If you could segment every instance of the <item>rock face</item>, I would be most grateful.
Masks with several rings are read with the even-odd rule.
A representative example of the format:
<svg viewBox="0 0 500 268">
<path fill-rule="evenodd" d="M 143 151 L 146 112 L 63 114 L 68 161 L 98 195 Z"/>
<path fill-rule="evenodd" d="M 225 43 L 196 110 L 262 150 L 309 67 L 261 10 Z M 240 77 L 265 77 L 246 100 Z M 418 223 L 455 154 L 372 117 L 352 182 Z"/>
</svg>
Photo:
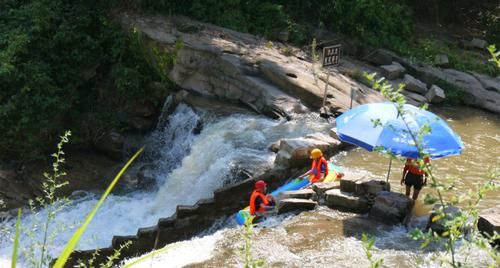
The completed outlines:
<svg viewBox="0 0 500 268">
<path fill-rule="evenodd" d="M 374 203 L 369 213 L 369 217 L 376 219 L 389 224 L 394 224 L 401 223 L 411 211 L 414 204 L 414 201 L 402 194 L 391 192 L 383 191 L 379 192 L 375 198 Z"/>
<path fill-rule="evenodd" d="M 309 156 L 312 149 L 318 148 L 327 156 L 331 156 L 341 150 L 341 142 L 321 133 L 309 135 L 304 138 L 284 139 L 280 141 L 280 148 L 275 160 L 275 164 L 278 165 L 290 168 L 296 168 L 294 167 L 302 168 L 305 166 L 310 164 Z"/>
<path fill-rule="evenodd" d="M 183 89 L 194 91 L 206 96 L 211 96 L 243 103 L 256 111 L 273 117 L 282 116 L 289 117 L 295 113 L 307 111 L 302 102 L 315 109 L 321 107 L 326 76 L 324 71 L 313 72 L 312 64 L 297 57 L 282 55 L 279 42 L 272 48 L 266 46 L 266 41 L 249 34 L 240 33 L 208 24 L 201 23 L 182 17 L 143 16 L 129 13 L 120 13 L 119 17 L 124 27 L 136 29 L 139 33 L 145 50 L 150 57 L 149 62 L 159 72 L 165 75 Z M 376 92 L 338 73 L 330 72 L 329 89 L 334 94 L 329 103 L 336 108 L 349 108 L 349 91 L 352 86 L 363 87 L 361 103 L 383 98 Z M 175 64 L 160 62 L 162 54 L 166 58 L 175 58 Z M 195 31 L 185 31 L 185 27 L 198 29 Z"/>
<path fill-rule="evenodd" d="M 434 103 L 439 103 L 443 102 L 446 97 L 443 89 L 433 84 L 425 96 L 429 102 Z"/>
<path fill-rule="evenodd" d="M 382 65 L 381 67 L 383 71 L 383 73 L 382 73 L 385 78 L 389 80 L 393 80 L 399 77 L 403 76 L 406 70 L 402 65 L 397 62 L 392 62 L 392 64 L 388 65 Z"/>
<path fill-rule="evenodd" d="M 368 212 L 370 208 L 369 209 L 369 204 L 367 199 L 363 197 L 355 196 L 349 193 L 343 192 L 339 189 L 332 189 L 325 192 L 325 202 L 328 206 L 342 210 L 347 211 L 359 213 L 363 214 Z"/>
<path fill-rule="evenodd" d="M 406 90 L 418 93 L 418 94 L 425 95 L 427 92 L 427 88 L 426 84 L 410 75 L 406 74 L 404 76 L 403 82 L 406 86 L 405 87 Z"/>
<path fill-rule="evenodd" d="M 70 183 L 58 189 L 57 193 L 61 196 L 69 196 L 73 192 L 77 190 L 102 190 L 108 186 L 114 176 L 121 166 L 118 162 L 104 156 L 92 152 L 80 151 L 65 151 L 68 156 L 65 163 L 62 165 L 62 169 L 71 175 L 61 177 L 60 181 L 67 181 Z M 27 205 L 29 200 L 43 195 L 42 188 L 42 184 L 45 180 L 43 176 L 44 171 L 50 173 L 51 165 L 49 161 L 39 160 L 27 163 L 19 170 L 0 170 L 0 199 L 3 199 L 4 206 L 0 205 L 0 211 L 12 209 Z"/>
<path fill-rule="evenodd" d="M 493 235 L 494 232 L 500 233 L 500 205 L 496 205 L 498 206 L 488 209 L 484 210 L 480 212 L 480 217 L 478 222 L 478 226 L 477 226 L 480 231 L 490 235 Z M 497 239 L 493 244 L 500 245 L 500 240 Z"/>
<path fill-rule="evenodd" d="M 477 78 L 470 74 L 451 69 L 441 69 L 428 66 L 413 66 L 414 70 L 419 78 L 428 84 L 433 84 L 438 83 L 441 81 L 447 82 L 465 93 L 464 102 L 469 105 L 482 108 L 496 113 L 500 113 L 500 92 L 495 89 L 500 87 L 500 79 L 495 78 L 483 79 L 483 83 L 480 82 Z M 484 83 L 488 83 L 489 87 L 485 88 Z"/>
<path fill-rule="evenodd" d="M 112 132 L 105 134 L 102 138 L 98 140 L 94 146 L 96 150 L 117 161 L 121 161 L 123 156 L 123 148 L 125 141 L 125 137 L 121 134 L 117 132 Z"/>
<path fill-rule="evenodd" d="M 297 212 L 309 210 L 313 210 L 316 206 L 318 204 L 314 201 L 306 199 L 288 198 L 280 201 L 278 207 L 278 214 L 280 214 L 290 212 Z"/>
</svg>

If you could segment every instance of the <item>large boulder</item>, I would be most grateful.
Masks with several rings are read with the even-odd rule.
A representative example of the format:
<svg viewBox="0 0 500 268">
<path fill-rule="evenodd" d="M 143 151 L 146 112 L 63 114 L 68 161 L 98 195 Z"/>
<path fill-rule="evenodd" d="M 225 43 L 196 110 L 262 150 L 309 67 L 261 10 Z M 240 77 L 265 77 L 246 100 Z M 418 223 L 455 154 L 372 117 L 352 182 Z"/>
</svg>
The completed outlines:
<svg viewBox="0 0 500 268">
<path fill-rule="evenodd" d="M 369 213 L 369 217 L 370 217 L 388 224 L 397 224 L 402 223 L 407 216 L 411 211 L 414 205 L 414 201 L 402 194 L 398 193 L 384 191 L 378 193 L 374 200 L 374 203 Z"/>
<path fill-rule="evenodd" d="M 304 138 L 284 139 L 280 141 L 280 148 L 275 160 L 275 164 L 291 168 L 302 168 L 310 163 L 310 158 L 309 158 L 311 150 L 318 147 L 326 156 L 332 156 L 340 150 L 341 142 L 326 135 L 319 133 L 315 134 L 309 135 Z"/>
<path fill-rule="evenodd" d="M 496 233 L 500 234 L 500 205 L 495 206 L 495 207 L 481 211 L 480 213 L 480 217 L 477 224 L 479 231 L 483 232 L 491 236 L 492 235 L 493 235 L 495 231 Z M 494 244 L 499 245 L 500 245 L 500 240 L 498 239 L 494 241 Z"/>
<path fill-rule="evenodd" d="M 383 191 L 390 191 L 390 184 L 384 180 L 379 179 L 375 178 L 365 177 L 361 179 L 360 179 L 355 182 L 355 194 L 362 196 L 369 195 L 375 195 Z"/>
<path fill-rule="evenodd" d="M 443 102 L 446 97 L 443 89 L 433 84 L 425 96 L 428 101 L 432 103 L 439 103 Z"/>
<path fill-rule="evenodd" d="M 499 93 L 500 93 L 500 76 L 494 77 L 490 77 L 486 75 L 475 73 L 473 73 L 473 75 L 481 84 L 486 90 L 493 91 Z"/>
<path fill-rule="evenodd" d="M 345 211 L 365 214 L 369 211 L 369 204 L 367 199 L 363 197 L 359 197 L 349 193 L 343 192 L 339 189 L 334 189 L 326 191 L 325 196 L 325 202 L 328 206 L 339 209 Z"/>
<path fill-rule="evenodd" d="M 371 52 L 367 55 L 363 57 L 363 60 L 378 66 L 383 65 L 389 65 L 392 63 L 393 59 L 393 53 L 389 51 L 382 49 L 375 49 L 377 50 Z"/>
<path fill-rule="evenodd" d="M 298 212 L 303 211 L 312 210 L 316 207 L 317 203 L 316 202 L 311 200 L 306 199 L 286 198 L 288 199 L 283 199 L 279 201 L 278 208 L 278 214 L 280 214 L 290 212 Z"/>
<path fill-rule="evenodd" d="M 397 62 L 392 62 L 392 64 L 388 65 L 382 65 L 381 67 L 383 71 L 382 74 L 385 78 L 389 80 L 393 80 L 400 77 L 404 74 L 406 70 L 402 65 Z"/>
<path fill-rule="evenodd" d="M 423 95 L 427 93 L 427 85 L 421 81 L 408 74 L 405 74 L 403 79 L 403 83 L 406 85 L 405 88 L 406 90 L 418 93 L 419 94 Z"/>
<path fill-rule="evenodd" d="M 340 181 L 340 190 L 344 192 L 351 193 L 355 193 L 356 191 L 356 183 L 358 180 L 362 180 L 365 176 L 364 174 L 354 173 L 349 172 L 344 175 Z"/>
</svg>

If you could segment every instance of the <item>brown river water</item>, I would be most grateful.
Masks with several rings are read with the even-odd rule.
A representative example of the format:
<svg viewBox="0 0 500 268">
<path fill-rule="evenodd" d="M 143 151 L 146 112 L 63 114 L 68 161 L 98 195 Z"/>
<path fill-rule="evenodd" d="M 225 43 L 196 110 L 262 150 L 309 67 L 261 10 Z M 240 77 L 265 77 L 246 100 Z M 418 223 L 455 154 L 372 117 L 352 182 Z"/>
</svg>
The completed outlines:
<svg viewBox="0 0 500 268">
<path fill-rule="evenodd" d="M 375 222 L 362 215 L 341 212 L 324 207 L 320 207 L 315 210 L 297 215 L 284 215 L 270 218 L 255 228 L 252 240 L 252 255 L 254 259 L 262 258 L 265 262 L 265 267 L 370 267 L 360 239 L 363 232 L 375 237 L 375 245 L 372 251 L 375 259 L 384 258 L 382 267 L 441 267 L 440 258 L 450 258 L 440 245 L 432 244 L 423 250 L 419 250 L 420 242 L 409 239 L 408 232 L 415 228 L 425 226 L 428 216 L 414 217 L 409 226 L 389 226 Z M 464 108 L 442 108 L 434 112 L 440 115 L 461 137 L 466 147 L 462 154 L 435 160 L 433 170 L 438 179 L 453 178 L 457 188 L 444 194 L 446 198 L 474 189 L 476 185 L 489 181 L 488 171 L 500 165 L 500 120 L 498 116 L 477 109 Z M 243 267 L 243 259 L 241 249 L 244 244 L 242 227 L 227 226 L 211 234 L 176 243 L 176 246 L 151 262 L 151 267 Z M 346 171 L 365 172 L 377 177 L 386 178 L 389 159 L 383 155 L 369 152 L 359 149 L 355 149 L 332 158 L 335 163 L 343 167 Z M 466 261 L 474 267 L 496 266 L 487 254 L 465 242 L 461 242 L 457 254 L 459 260 Z M 390 180 L 393 191 L 401 192 L 400 182 L 403 162 L 393 161 Z M 499 192 L 490 192 L 479 205 L 481 209 L 499 205 Z M 423 188 L 423 194 L 431 190 Z"/>
</svg>

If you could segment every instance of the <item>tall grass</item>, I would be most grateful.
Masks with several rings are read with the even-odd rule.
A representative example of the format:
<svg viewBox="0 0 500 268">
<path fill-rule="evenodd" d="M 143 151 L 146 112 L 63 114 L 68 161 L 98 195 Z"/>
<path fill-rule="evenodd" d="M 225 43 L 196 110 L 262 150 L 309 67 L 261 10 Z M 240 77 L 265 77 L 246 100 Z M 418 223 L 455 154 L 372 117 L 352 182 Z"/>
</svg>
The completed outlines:
<svg viewBox="0 0 500 268">
<path fill-rule="evenodd" d="M 67 261 L 72 251 L 73 251 L 84 232 L 95 215 L 97 211 L 104 202 L 112 190 L 123 174 L 132 163 L 139 155 L 143 151 L 144 147 L 141 147 L 130 159 L 115 177 L 102 196 L 96 205 L 88 215 L 83 223 L 75 232 L 70 240 L 65 247 L 63 251 L 55 263 L 54 268 L 62 268 Z"/>
<path fill-rule="evenodd" d="M 19 237 L 20 233 L 19 230 L 21 214 L 21 209 L 18 209 L 17 220 L 16 219 L 15 232 L 14 241 L 12 257 L 11 262 L 11 268 L 15 268 L 17 263 L 17 259 L 19 243 Z"/>
</svg>

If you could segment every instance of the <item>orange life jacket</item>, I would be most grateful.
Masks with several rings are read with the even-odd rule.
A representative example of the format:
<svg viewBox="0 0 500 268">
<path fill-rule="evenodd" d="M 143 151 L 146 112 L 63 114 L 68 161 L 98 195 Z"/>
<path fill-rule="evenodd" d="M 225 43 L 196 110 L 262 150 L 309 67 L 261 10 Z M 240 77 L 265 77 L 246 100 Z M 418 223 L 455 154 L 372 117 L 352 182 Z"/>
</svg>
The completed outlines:
<svg viewBox="0 0 500 268">
<path fill-rule="evenodd" d="M 257 209 L 256 206 L 256 198 L 258 197 L 262 199 L 263 204 L 267 206 L 269 204 L 269 200 L 268 202 L 266 195 L 256 190 L 254 190 L 250 198 L 250 213 L 251 215 L 255 215 L 256 212 L 265 212 L 265 208 L 264 208 L 261 206 L 260 205 Z"/>
<path fill-rule="evenodd" d="M 312 178 L 310 179 L 311 183 L 314 183 L 318 181 L 321 177 L 321 166 L 324 165 L 325 167 L 325 178 L 328 174 L 328 163 L 325 159 L 324 157 L 321 157 L 318 159 L 313 160 L 311 168 L 312 174 Z"/>
<path fill-rule="evenodd" d="M 407 158 L 404 169 L 404 173 L 407 170 L 412 173 L 416 175 L 422 175 L 426 172 L 423 170 L 421 170 L 416 160 L 408 158 Z M 430 163 L 430 159 L 427 157 L 424 158 L 424 163 Z"/>
</svg>

